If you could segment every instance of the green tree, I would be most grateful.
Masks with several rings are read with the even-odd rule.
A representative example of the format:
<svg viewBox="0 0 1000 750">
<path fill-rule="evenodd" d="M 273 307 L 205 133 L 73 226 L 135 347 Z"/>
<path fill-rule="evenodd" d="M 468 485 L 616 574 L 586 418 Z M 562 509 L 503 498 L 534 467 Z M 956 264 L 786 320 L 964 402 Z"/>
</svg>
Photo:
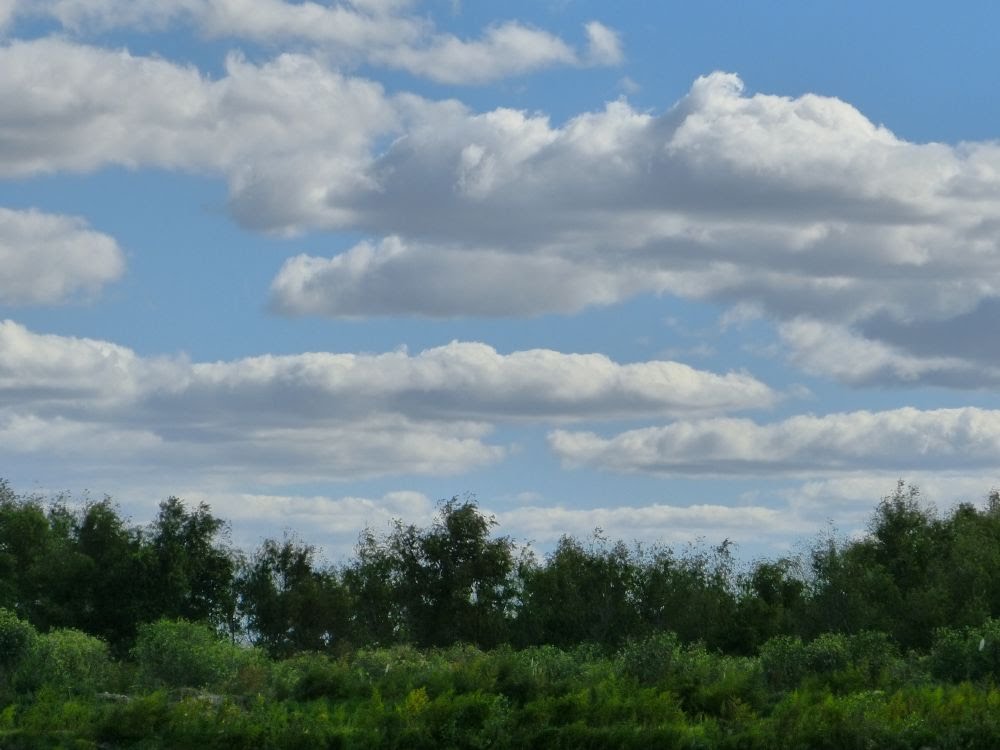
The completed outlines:
<svg viewBox="0 0 1000 750">
<path fill-rule="evenodd" d="M 148 595 L 143 619 L 147 621 L 162 617 L 209 622 L 218 627 L 231 628 L 235 622 L 235 598 L 234 581 L 236 569 L 236 557 L 226 543 L 227 528 L 225 522 L 211 514 L 209 507 L 203 503 L 190 511 L 178 497 L 170 497 L 159 505 L 159 513 L 143 539 L 143 557 L 146 570 L 145 579 Z"/>
<path fill-rule="evenodd" d="M 727 539 L 714 548 L 690 547 L 684 555 L 675 556 L 668 550 L 655 550 L 643 559 L 641 586 L 637 595 L 637 605 L 645 627 L 649 632 L 673 631 L 685 642 L 701 641 L 711 648 L 732 651 L 744 651 L 746 637 L 736 616 L 737 602 L 732 545 Z"/>
<path fill-rule="evenodd" d="M 236 677 L 240 669 L 257 660 L 255 651 L 222 639 L 211 625 L 204 623 L 195 623 L 180 619 L 164 619 L 140 625 L 132 655 L 137 665 L 139 680 L 149 687 L 162 687 L 221 688 Z"/>
<path fill-rule="evenodd" d="M 505 641 L 507 634 L 507 625 L 517 597 L 516 561 L 513 542 L 507 537 L 490 538 L 496 520 L 481 513 L 474 499 L 452 499 L 441 504 L 432 528 L 422 529 L 397 522 L 392 532 L 383 538 L 367 532 L 361 536 L 356 562 L 345 571 L 345 580 L 358 607 L 356 613 L 358 630 L 363 639 L 380 643 L 410 640 L 424 646 L 446 645 L 459 641 L 489 646 Z"/>
<path fill-rule="evenodd" d="M 798 573 L 797 561 L 787 558 L 783 558 L 776 561 L 758 561 L 748 576 L 744 577 L 741 582 L 742 590 L 737 609 L 736 620 L 742 627 L 744 633 L 739 650 L 748 654 L 755 653 L 760 645 L 778 635 L 800 634 L 806 602 L 806 583 Z"/>
<path fill-rule="evenodd" d="M 569 536 L 563 536 L 543 566 L 529 566 L 524 571 L 524 600 L 516 626 L 521 640 L 531 644 L 550 644 L 566 648 L 585 642 L 616 646 L 642 632 L 642 618 L 639 601 L 643 570 L 636 552 L 621 542 L 611 544 L 598 532 L 587 547 Z"/>
<path fill-rule="evenodd" d="M 76 528 L 77 552 L 88 562 L 82 569 L 79 581 L 80 607 L 75 621 L 76 626 L 107 641 L 118 652 L 123 652 L 132 645 L 138 625 L 148 611 L 145 569 L 142 551 L 142 537 L 138 530 L 130 527 L 110 498 L 106 497 L 100 501 L 88 503 L 81 511 Z"/>
<path fill-rule="evenodd" d="M 318 651 L 327 649 L 347 638 L 350 612 L 347 591 L 333 571 L 317 569 L 315 562 L 315 548 L 287 537 L 282 543 L 266 539 L 238 575 L 239 610 L 245 619 L 247 632 L 253 643 L 266 649 L 271 655 L 283 657 L 299 651 Z"/>
</svg>

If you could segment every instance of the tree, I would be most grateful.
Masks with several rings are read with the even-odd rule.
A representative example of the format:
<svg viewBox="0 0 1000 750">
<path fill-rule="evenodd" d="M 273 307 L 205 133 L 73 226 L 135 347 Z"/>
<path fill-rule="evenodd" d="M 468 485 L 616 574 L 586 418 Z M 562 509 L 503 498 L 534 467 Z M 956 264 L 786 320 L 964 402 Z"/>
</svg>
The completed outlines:
<svg viewBox="0 0 1000 750">
<path fill-rule="evenodd" d="M 427 530 L 397 522 L 392 532 L 382 539 L 367 531 L 359 541 L 357 562 L 345 571 L 345 580 L 358 606 L 359 629 L 371 640 L 382 643 L 392 640 L 411 640 L 421 646 L 447 645 L 460 641 L 488 647 L 504 641 L 517 592 L 516 563 L 513 543 L 508 537 L 490 538 L 496 520 L 481 513 L 475 500 L 453 498 L 440 505 L 434 524 Z"/>
<path fill-rule="evenodd" d="M 711 648 L 742 651 L 743 635 L 736 617 L 737 603 L 732 546 L 727 539 L 714 548 L 690 547 L 684 555 L 676 557 L 667 550 L 655 550 L 643 562 L 642 583 L 637 596 L 641 617 L 646 628 L 653 631 L 673 631 L 685 642 L 701 641 Z"/>
<path fill-rule="evenodd" d="M 148 608 L 142 552 L 142 537 L 137 529 L 130 528 L 111 499 L 106 497 L 102 501 L 88 503 L 81 511 L 76 526 L 76 550 L 87 563 L 82 569 L 78 582 L 80 603 L 75 626 L 104 639 L 118 652 L 122 652 L 131 646 L 139 623 Z"/>
<path fill-rule="evenodd" d="M 245 619 L 247 632 L 253 643 L 266 649 L 272 656 L 283 657 L 301 651 L 318 651 L 328 649 L 347 638 L 349 618 L 348 593 L 333 571 L 316 569 L 314 548 L 287 537 L 281 543 L 266 539 L 238 575 L 239 610 Z"/>
<path fill-rule="evenodd" d="M 568 647 L 585 642 L 615 646 L 642 632 L 642 619 L 639 604 L 642 569 L 639 559 L 622 541 L 609 546 L 607 539 L 596 532 L 590 545 L 585 546 L 575 539 L 564 535 L 543 566 L 529 566 L 524 573 L 524 602 L 517 625 L 519 634 L 526 643 L 547 644 Z"/>
<path fill-rule="evenodd" d="M 800 635 L 805 604 L 806 584 L 798 574 L 796 561 L 783 557 L 776 561 L 760 561 L 755 564 L 751 573 L 742 580 L 742 595 L 739 601 L 736 618 L 744 630 L 743 641 L 738 649 L 745 654 L 754 654 L 761 645 L 770 639 L 780 635 Z"/>
<path fill-rule="evenodd" d="M 178 497 L 170 497 L 159 505 L 159 513 L 143 539 L 143 554 L 146 571 L 146 584 L 149 597 L 143 619 L 149 621 L 160 618 L 182 618 L 187 620 L 208 622 L 218 627 L 229 627 L 235 620 L 235 594 L 233 586 L 236 565 L 235 556 L 225 543 L 226 523 L 212 515 L 208 506 L 202 502 L 191 512 Z"/>
</svg>

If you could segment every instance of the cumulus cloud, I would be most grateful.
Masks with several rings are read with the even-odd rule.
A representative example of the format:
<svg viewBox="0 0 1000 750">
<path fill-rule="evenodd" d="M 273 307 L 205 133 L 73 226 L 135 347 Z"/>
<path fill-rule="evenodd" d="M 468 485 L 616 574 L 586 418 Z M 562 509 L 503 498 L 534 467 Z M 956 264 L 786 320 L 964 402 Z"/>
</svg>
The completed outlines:
<svg viewBox="0 0 1000 750">
<path fill-rule="evenodd" d="M 530 314 L 575 311 L 582 304 L 607 304 L 641 293 L 665 293 L 754 310 L 782 323 L 810 319 L 892 351 L 897 364 L 880 370 L 884 382 L 933 382 L 942 358 L 969 361 L 982 347 L 951 351 L 930 346 L 929 341 L 955 349 L 954 332 L 970 319 L 985 319 L 1000 300 L 1000 255 L 995 228 L 1000 226 L 1000 150 L 994 144 L 917 144 L 906 142 L 838 99 L 809 95 L 793 98 L 746 93 L 738 77 L 719 73 L 697 79 L 687 96 L 661 115 L 637 111 L 622 101 L 554 127 L 545 116 L 503 109 L 477 114 L 456 106 L 411 108 L 406 133 L 370 163 L 371 189 L 321 209 L 317 222 L 334 209 L 353 212 L 359 228 L 402 238 L 388 245 L 362 247 L 334 259 L 298 258 L 286 265 L 275 284 L 278 307 L 288 312 L 351 316 L 401 311 L 401 306 L 422 314 Z M 532 279 L 500 309 L 478 294 L 437 303 L 443 268 L 453 263 L 470 289 L 484 290 L 500 267 Z M 848 373 L 828 370 L 824 373 L 856 383 Z M 795 362 L 808 360 L 807 352 L 792 348 Z M 479 272 L 462 256 L 483 262 Z"/>
<path fill-rule="evenodd" d="M 29 304 L 49 304 L 65 302 L 81 295 L 88 296 L 95 294 L 105 285 L 118 279 L 122 275 L 125 265 L 124 255 L 113 237 L 93 230 L 80 218 L 43 213 L 35 210 L 19 211 L 0 208 L 0 304 L 14 305 Z"/>
<path fill-rule="evenodd" d="M 965 329 L 980 331 L 1000 304 L 1000 147 L 993 143 L 917 144 L 903 140 L 841 100 L 809 94 L 795 98 L 747 93 L 739 77 L 719 72 L 697 79 L 686 96 L 662 114 L 637 111 L 622 100 L 555 126 L 542 114 L 503 109 L 477 113 L 455 101 L 436 102 L 409 95 L 388 95 L 375 83 L 344 76 L 310 56 L 286 54 L 259 65 L 231 56 L 224 76 L 212 81 L 189 67 L 49 39 L 0 47 L 0 95 L 6 103 L 0 125 L 11 137 L 0 145 L 0 176 L 18 176 L 58 170 L 149 165 L 222 175 L 229 183 L 231 212 L 244 225 L 273 233 L 346 228 L 376 237 L 332 258 L 301 256 L 287 261 L 272 285 L 272 308 L 285 313 L 352 317 L 387 314 L 525 316 L 610 304 L 644 293 L 670 294 L 758 312 L 778 323 L 793 363 L 848 383 L 939 383 L 970 388 L 996 383 L 992 358 Z M 882 365 L 857 374 L 819 351 L 810 324 L 876 353 Z"/>
<path fill-rule="evenodd" d="M 361 531 L 368 528 L 377 533 L 387 532 L 397 518 L 421 526 L 429 525 L 433 519 L 436 504 L 422 493 L 411 491 L 392 491 L 377 497 L 307 495 L 297 496 L 250 493 L 205 492 L 201 487 L 179 493 L 188 503 L 207 503 L 216 515 L 233 522 L 234 542 L 250 550 L 264 538 L 274 538 L 281 529 L 301 534 L 304 541 L 320 548 L 331 561 L 351 556 Z"/>
<path fill-rule="evenodd" d="M 299 254 L 285 262 L 271 285 L 271 308 L 280 314 L 349 317 L 388 315 L 419 315 L 428 317 L 483 316 L 531 316 L 549 312 L 574 313 L 591 306 L 614 303 L 648 287 L 649 275 L 640 268 L 634 270 L 578 264 L 566 257 L 526 254 L 513 256 L 499 251 L 415 244 L 391 236 L 376 245 L 365 241 L 332 259 Z"/>
<path fill-rule="evenodd" d="M 411 355 L 404 351 L 376 354 L 313 353 L 197 363 L 180 358 L 145 358 L 127 348 L 104 341 L 37 334 L 12 321 L 0 322 L 0 444 L 10 453 L 43 457 L 97 451 L 101 465 L 118 460 L 166 469 L 187 465 L 207 474 L 235 473 L 271 482 L 400 474 L 457 473 L 502 459 L 507 448 L 487 442 L 495 422 L 518 420 L 612 419 L 657 414 L 709 413 L 770 406 L 776 396 L 766 385 L 744 373 L 713 374 L 674 362 L 616 363 L 601 355 L 565 354 L 548 350 L 529 350 L 503 355 L 485 344 L 456 342 Z"/>
<path fill-rule="evenodd" d="M 367 63 L 399 69 L 446 84 L 480 84 L 553 66 L 616 65 L 623 59 L 616 31 L 594 20 L 585 26 L 588 43 L 586 53 L 578 53 L 567 42 L 548 32 L 513 21 L 487 27 L 480 39 L 464 39 L 438 30 L 431 21 L 413 12 L 410 2 L 347 2 L 326 4 L 275 0 L 62 0 L 8 0 L 7 18 L 17 13 L 26 17 L 49 17 L 76 34 L 120 28 L 155 30 L 179 23 L 196 27 L 205 35 L 265 42 L 304 42 L 341 65 Z M 0 29 L 2 25 L 4 6 L 0 4 Z"/>
<path fill-rule="evenodd" d="M 2 34 L 13 19 L 15 11 L 17 6 L 18 0 L 0 0 L 0 34 Z"/>
<path fill-rule="evenodd" d="M 725 539 L 738 544 L 780 546 L 792 538 L 805 538 L 822 529 L 824 519 L 810 512 L 799 514 L 782 503 L 771 508 L 761 505 L 728 506 L 712 504 L 675 505 L 666 503 L 578 508 L 560 504 L 535 503 L 505 510 L 495 508 L 491 501 L 480 505 L 484 513 L 494 516 L 498 524 L 496 532 L 513 538 L 518 543 L 529 542 L 536 551 L 551 549 L 564 534 L 587 541 L 597 528 L 608 538 L 678 546 L 678 550 L 699 540 L 715 545 Z M 281 529 L 299 532 L 307 542 L 318 545 L 331 560 L 350 556 L 362 530 L 368 528 L 380 534 L 389 531 L 395 519 L 421 526 L 432 524 L 437 504 L 422 492 L 394 491 L 375 497 L 217 492 L 182 488 L 179 493 L 187 502 L 209 504 L 214 513 L 233 522 L 236 543 L 250 549 L 264 537 L 273 537 Z"/>
<path fill-rule="evenodd" d="M 879 470 L 895 471 L 949 469 L 976 469 L 1000 467 L 1000 411 L 971 408 L 924 410 L 909 408 L 878 412 L 863 411 L 816 416 L 802 415 L 771 424 L 759 424 L 747 419 L 714 419 L 676 422 L 669 425 L 628 431 L 606 439 L 592 432 L 556 430 L 549 435 L 550 446 L 567 466 L 586 466 L 627 473 L 636 472 L 667 476 L 833 474 L 852 471 Z"/>
</svg>

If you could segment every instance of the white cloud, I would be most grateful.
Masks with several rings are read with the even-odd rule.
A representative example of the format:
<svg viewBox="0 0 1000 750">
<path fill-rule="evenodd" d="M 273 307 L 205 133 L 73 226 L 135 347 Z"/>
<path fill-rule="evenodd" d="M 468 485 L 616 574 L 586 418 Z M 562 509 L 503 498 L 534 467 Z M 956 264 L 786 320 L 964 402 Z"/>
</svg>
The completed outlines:
<svg viewBox="0 0 1000 750">
<path fill-rule="evenodd" d="M 374 53 L 372 57 L 377 62 L 443 83 L 451 84 L 484 83 L 504 77 L 524 74 L 534 70 L 555 65 L 579 65 L 577 54 L 561 39 L 547 32 L 512 21 L 487 28 L 482 39 L 471 41 L 463 40 L 451 35 L 437 35 L 428 45 L 417 47 L 399 46 Z"/>
<path fill-rule="evenodd" d="M 797 99 L 746 93 L 737 76 L 718 73 L 697 80 L 688 95 L 661 116 L 640 112 L 619 101 L 555 127 L 543 116 L 502 109 L 477 115 L 460 108 L 423 105 L 409 110 L 405 134 L 370 164 L 370 190 L 353 193 L 347 203 L 322 207 L 312 220 L 322 225 L 334 209 L 354 213 L 359 228 L 400 237 L 390 246 L 363 246 L 332 260 L 297 258 L 286 266 L 274 287 L 281 310 L 346 316 L 389 313 L 517 315 L 574 311 L 587 304 L 608 304 L 643 292 L 668 293 L 756 311 L 780 322 L 807 317 L 895 349 L 897 365 L 884 370 L 885 379 L 928 380 L 948 352 L 918 351 L 926 327 L 969 316 L 987 318 L 1000 299 L 1000 200 L 1000 149 L 991 144 L 915 144 L 901 140 L 842 101 L 808 94 Z M 498 276 L 532 279 L 505 299 L 480 293 Z M 440 303 L 440 289 L 454 290 L 449 275 L 478 292 Z M 955 335 L 938 335 L 935 344 L 953 346 Z M 969 345 L 956 359 L 970 360 L 976 349 Z"/>
<path fill-rule="evenodd" d="M 161 410 L 174 418 L 209 424 L 216 418 L 227 424 L 268 417 L 298 420 L 349 419 L 371 414 L 394 413 L 430 420 L 609 419 L 643 416 L 712 413 L 772 406 L 777 394 L 747 373 L 716 374 L 666 360 L 621 365 L 600 354 L 569 354 L 540 349 L 501 354 L 486 344 L 455 342 L 410 356 L 405 350 L 381 354 L 343 354 L 319 352 L 281 356 L 266 355 L 225 362 L 191 363 L 181 359 L 141 358 L 129 349 L 103 341 L 37 334 L 12 321 L 0 322 L 0 404 L 86 411 L 123 409 L 135 415 L 147 410 Z"/>
<path fill-rule="evenodd" d="M 938 356 L 922 356 L 908 353 L 903 349 L 876 339 L 867 338 L 842 325 L 825 323 L 804 318 L 797 318 L 779 325 L 779 334 L 791 351 L 791 361 L 806 372 L 828 376 L 853 385 L 929 383 L 957 387 L 973 387 L 991 383 L 1000 383 L 1000 366 L 975 361 L 978 357 Z M 986 329 L 979 329 L 975 335 L 981 335 Z M 947 352 L 947 344 L 941 344 L 941 349 Z"/>
<path fill-rule="evenodd" d="M 89 296 L 97 293 L 105 284 L 115 281 L 122 275 L 125 265 L 124 255 L 113 238 L 89 228 L 84 220 L 75 217 L 47 214 L 35 210 L 19 211 L 0 208 L 0 304 L 48 304 L 66 302 L 80 295 Z"/>
<path fill-rule="evenodd" d="M 823 519 L 790 511 L 787 507 L 766 507 L 758 505 L 729 506 L 708 504 L 672 505 L 663 503 L 587 508 L 535 503 L 508 510 L 494 510 L 487 504 L 480 509 L 497 520 L 495 532 L 542 551 L 552 548 L 561 536 L 568 535 L 587 541 L 598 527 L 608 539 L 674 545 L 680 553 L 688 543 L 718 544 L 725 539 L 738 544 L 784 546 L 790 538 L 807 538 L 822 528 Z M 234 542 L 250 550 L 264 537 L 274 538 L 286 530 L 296 532 L 304 542 L 318 546 L 331 561 L 351 557 L 361 531 L 368 527 L 377 534 L 388 532 L 396 519 L 425 528 L 433 522 L 437 504 L 421 492 L 397 491 L 374 497 L 307 495 L 300 496 L 206 491 L 202 488 L 180 489 L 177 493 L 189 503 L 207 502 L 215 515 L 233 522 Z"/>
<path fill-rule="evenodd" d="M 919 490 L 919 500 L 943 510 L 959 502 L 981 503 L 992 488 L 998 486 L 1000 471 L 956 473 L 945 471 L 930 472 L 915 470 L 904 475 L 885 473 L 862 474 L 854 476 L 843 476 L 811 481 L 775 493 L 796 512 L 809 513 L 825 512 L 842 520 L 854 519 L 856 528 L 861 528 L 880 499 L 891 495 L 900 479 Z"/>
<path fill-rule="evenodd" d="M 759 424 L 746 419 L 715 419 L 676 422 L 665 426 L 628 431 L 607 439 L 590 432 L 553 431 L 549 437 L 550 446 L 567 466 L 586 466 L 621 472 L 636 472 L 668 476 L 822 475 L 862 471 L 950 470 L 1000 467 L 1000 412 L 973 408 L 926 410 L 906 408 L 879 412 L 862 411 L 821 416 L 801 415 L 771 424 Z"/>
<path fill-rule="evenodd" d="M 205 79 L 197 70 L 161 60 L 87 47 L 52 39 L 16 43 L 0 48 L 0 96 L 12 104 L 0 112 L 0 126 L 11 135 L 0 148 L 0 176 L 16 177 L 62 170 L 89 171 L 109 165 L 150 166 L 226 175 L 232 191 L 250 205 L 260 182 L 268 179 L 275 190 L 308 160 L 311 168 L 302 172 L 322 182 L 324 196 L 359 186 L 354 176 L 368 158 L 371 141 L 395 129 L 395 112 L 378 84 L 344 77 L 305 57 L 285 54 L 260 67 L 233 55 L 226 62 L 227 75 L 216 82 Z M 285 207 L 266 205 L 264 221 L 276 212 L 301 210 L 293 201 L 316 190 L 316 183 L 297 184 Z"/>
<path fill-rule="evenodd" d="M 201 487 L 177 493 L 188 503 L 207 503 L 216 516 L 232 521 L 235 534 L 234 542 L 246 549 L 253 549 L 264 538 L 276 538 L 286 530 L 297 534 L 303 542 L 317 546 L 331 562 L 350 556 L 362 530 L 369 528 L 377 533 L 386 533 L 395 519 L 421 526 L 429 525 L 433 519 L 435 504 L 424 494 L 411 491 L 395 491 L 373 498 L 352 496 L 336 497 L 317 495 L 294 496 L 245 493 L 205 492 Z"/>
<path fill-rule="evenodd" d="M 584 26 L 588 40 L 588 52 L 587 57 L 591 64 L 612 66 L 621 64 L 624 59 L 621 43 L 621 36 L 617 31 L 597 21 L 591 21 Z"/>
<path fill-rule="evenodd" d="M 620 365 L 601 355 L 564 354 L 546 349 L 500 354 L 485 344 L 455 342 L 419 353 L 267 355 L 226 362 L 193 363 L 181 358 L 145 358 L 124 347 L 97 340 L 37 334 L 12 321 L 0 322 L 0 442 L 9 452 L 47 462 L 58 456 L 95 452 L 95 465 L 138 465 L 169 474 L 181 466 L 208 476 L 232 474 L 273 483 L 400 474 L 455 474 L 502 459 L 507 448 L 487 442 L 494 423 L 516 420 L 549 421 L 708 413 L 769 406 L 776 396 L 768 387 L 745 373 L 718 375 L 671 361 Z"/>
<path fill-rule="evenodd" d="M 718 543 L 726 539 L 736 542 L 759 543 L 765 540 L 785 540 L 790 537 L 812 533 L 816 530 L 814 524 L 780 508 L 699 504 L 683 506 L 656 503 L 642 506 L 631 505 L 585 509 L 562 506 L 529 506 L 496 514 L 501 532 L 543 544 L 554 542 L 565 534 L 584 540 L 599 528 L 608 538 L 674 544 L 684 544 L 702 539 L 709 543 Z"/>
<path fill-rule="evenodd" d="M 16 8 L 17 8 L 18 0 L 0 0 L 0 35 L 4 32 L 13 19 Z"/>
<path fill-rule="evenodd" d="M 38 0 L 9 1 L 8 18 L 16 12 L 25 17 L 49 17 L 77 34 L 120 28 L 159 29 L 178 23 L 193 25 L 204 34 L 216 37 L 232 37 L 266 43 L 285 42 L 306 43 L 339 64 L 369 63 L 399 69 L 446 84 L 478 84 L 554 66 L 617 65 L 622 58 L 618 33 L 594 20 L 585 26 L 589 46 L 582 56 L 560 38 L 548 32 L 511 21 L 487 27 L 480 39 L 463 39 L 437 30 L 431 21 L 412 11 L 410 2 L 346 2 L 326 4 L 277 0 Z"/>
<path fill-rule="evenodd" d="M 516 255 L 490 250 L 476 250 L 460 247 L 446 248 L 407 243 L 393 236 L 376 245 L 364 242 L 331 259 L 302 255 L 287 260 L 271 285 L 271 307 L 277 312 L 288 315 L 322 315 L 336 317 L 415 314 L 430 317 L 536 315 L 548 312 L 575 313 L 587 307 L 613 303 L 647 288 L 650 275 L 639 268 L 633 271 L 584 265 L 562 257 L 530 254 Z"/>
<path fill-rule="evenodd" d="M 684 98 L 661 115 L 639 112 L 620 100 L 555 127 L 544 115 L 502 109 L 476 114 L 455 101 L 434 102 L 408 95 L 389 96 L 375 83 L 343 76 L 307 55 L 283 55 L 260 66 L 232 56 L 224 77 L 210 81 L 193 69 L 49 39 L 0 47 L 0 125 L 11 137 L 0 148 L 0 175 L 19 176 L 59 170 L 148 165 L 223 175 L 230 187 L 230 210 L 244 225 L 263 230 L 350 229 L 389 239 L 364 243 L 335 258 L 292 258 L 272 286 L 273 308 L 287 313 L 356 316 L 388 314 L 525 316 L 612 303 L 643 293 L 671 294 L 752 310 L 782 324 L 793 362 L 846 382 L 937 383 L 967 387 L 993 384 L 999 359 L 979 344 L 1000 305 L 1000 148 L 995 144 L 911 144 L 839 100 L 810 94 L 795 98 L 746 93 L 738 77 L 720 72 L 698 79 Z M 868 377 L 820 356 L 800 327 L 807 319 L 858 342 L 870 341 L 886 365 Z"/>
</svg>

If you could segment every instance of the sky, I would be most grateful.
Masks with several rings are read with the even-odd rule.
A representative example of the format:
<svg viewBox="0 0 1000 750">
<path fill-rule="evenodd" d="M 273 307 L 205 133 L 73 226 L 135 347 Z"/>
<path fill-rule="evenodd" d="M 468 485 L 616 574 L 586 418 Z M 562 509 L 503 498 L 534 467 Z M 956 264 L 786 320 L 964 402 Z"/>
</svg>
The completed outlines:
<svg viewBox="0 0 1000 750">
<path fill-rule="evenodd" d="M 473 495 L 507 535 L 544 553 L 565 533 L 670 545 L 730 540 L 743 558 L 787 554 L 823 534 L 860 534 L 875 505 L 903 478 L 939 507 L 982 500 L 1000 481 L 1000 76 L 994 43 L 1000 4 L 970 0 L 958 10 L 929 2 L 640 2 L 401 0 L 0 0 L 0 474 L 17 492 L 114 498 L 135 522 L 147 522 L 167 495 L 209 504 L 241 547 L 292 531 L 336 561 L 348 557 L 362 527 L 384 532 L 392 519 L 429 524 L 440 499 Z"/>
</svg>

